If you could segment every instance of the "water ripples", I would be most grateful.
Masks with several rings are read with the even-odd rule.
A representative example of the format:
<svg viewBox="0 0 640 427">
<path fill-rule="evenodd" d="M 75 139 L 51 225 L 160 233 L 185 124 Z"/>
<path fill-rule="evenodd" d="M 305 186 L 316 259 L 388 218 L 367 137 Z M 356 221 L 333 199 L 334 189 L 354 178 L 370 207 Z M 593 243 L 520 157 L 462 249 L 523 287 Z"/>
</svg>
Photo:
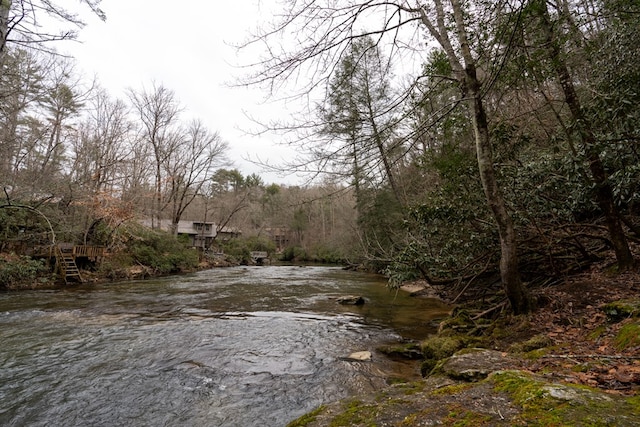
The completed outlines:
<svg viewBox="0 0 640 427">
<path fill-rule="evenodd" d="M 379 343 L 400 339 L 396 328 L 388 321 L 388 306 L 395 304 L 384 287 L 375 277 L 328 268 L 267 267 L 263 268 L 212 270 L 191 276 L 168 278 L 151 282 L 128 283 L 46 292 L 30 292 L 0 295 L 0 401 L 0 426 L 128 426 L 133 425 L 166 426 L 279 426 L 321 404 L 361 391 L 368 391 L 384 385 L 385 376 L 398 367 L 376 354 L 373 363 L 356 363 L 343 360 L 350 352 L 375 348 Z M 368 299 L 369 311 L 336 305 L 335 296 L 350 293 L 362 294 Z M 408 300 L 402 304 L 419 304 Z"/>
</svg>

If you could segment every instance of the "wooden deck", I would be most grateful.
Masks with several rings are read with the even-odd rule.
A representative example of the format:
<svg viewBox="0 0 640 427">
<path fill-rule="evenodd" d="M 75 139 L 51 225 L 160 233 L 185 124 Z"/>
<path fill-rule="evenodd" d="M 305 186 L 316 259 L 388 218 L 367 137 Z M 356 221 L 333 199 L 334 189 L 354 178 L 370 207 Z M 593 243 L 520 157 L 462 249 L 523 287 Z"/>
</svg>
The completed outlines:
<svg viewBox="0 0 640 427">
<path fill-rule="evenodd" d="M 55 258 L 58 250 L 66 254 L 71 255 L 74 259 L 84 257 L 94 261 L 104 256 L 106 248 L 103 246 L 79 245 L 63 244 L 48 246 L 39 246 L 34 248 L 28 255 L 45 258 Z"/>
<path fill-rule="evenodd" d="M 265 251 L 253 251 L 249 253 L 253 261 L 259 265 L 261 265 L 265 263 L 266 260 L 268 263 L 268 253 Z"/>
<path fill-rule="evenodd" d="M 76 262 L 77 258 L 86 258 L 92 261 L 97 261 L 104 256 L 106 248 L 104 246 L 76 245 L 63 243 L 55 245 L 35 247 L 30 255 L 34 257 L 47 258 L 51 262 L 55 260 L 55 269 L 62 279 L 67 283 L 73 281 L 82 283 L 83 280 Z"/>
</svg>

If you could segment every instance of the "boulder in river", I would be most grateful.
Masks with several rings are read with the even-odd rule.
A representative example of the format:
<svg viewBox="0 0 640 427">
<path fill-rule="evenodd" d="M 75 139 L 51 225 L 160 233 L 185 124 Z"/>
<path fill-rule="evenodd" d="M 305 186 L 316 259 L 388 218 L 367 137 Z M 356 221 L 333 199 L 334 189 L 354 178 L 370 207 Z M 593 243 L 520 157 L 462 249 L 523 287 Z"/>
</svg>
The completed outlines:
<svg viewBox="0 0 640 427">
<path fill-rule="evenodd" d="M 337 302 L 340 304 L 345 305 L 362 305 L 365 303 L 365 299 L 361 296 L 344 296 L 339 298 L 338 298 Z"/>
<path fill-rule="evenodd" d="M 371 361 L 372 359 L 372 353 L 369 351 L 360 351 L 352 353 L 347 357 L 346 356 L 345 360 L 350 361 Z"/>
</svg>

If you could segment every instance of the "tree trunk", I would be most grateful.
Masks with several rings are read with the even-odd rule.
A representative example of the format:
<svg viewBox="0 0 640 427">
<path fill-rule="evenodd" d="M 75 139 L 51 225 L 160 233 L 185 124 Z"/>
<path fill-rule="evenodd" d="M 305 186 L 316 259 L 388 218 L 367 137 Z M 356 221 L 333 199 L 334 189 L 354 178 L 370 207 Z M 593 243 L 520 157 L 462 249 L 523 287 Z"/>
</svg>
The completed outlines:
<svg viewBox="0 0 640 427">
<path fill-rule="evenodd" d="M 590 124 L 584 117 L 583 110 L 576 92 L 570 72 L 562 56 L 555 32 L 551 23 L 546 1 L 541 0 L 536 9 L 538 13 L 548 55 L 560 84 L 572 118 L 578 130 L 578 134 L 586 155 L 593 182 L 596 187 L 596 202 L 604 214 L 610 239 L 613 245 L 619 270 L 627 270 L 633 268 L 634 260 L 628 244 L 614 199 L 612 189 L 608 181 L 608 177 L 597 148 L 597 141 Z"/>
<path fill-rule="evenodd" d="M 458 40 L 464 64 L 464 70 L 458 69 L 458 77 L 461 81 L 463 93 L 467 100 L 473 116 L 473 124 L 479 173 L 486 198 L 498 227 L 501 250 L 500 268 L 502 285 L 509 300 L 511 307 L 515 314 L 520 314 L 529 312 L 531 308 L 531 300 L 521 279 L 518 266 L 517 245 L 517 239 L 512 220 L 508 212 L 504 198 L 497 181 L 493 164 L 493 157 L 487 119 L 480 91 L 481 83 L 477 76 L 475 61 L 470 50 L 466 31 L 464 25 L 463 10 L 459 0 L 451 0 L 456 26 Z"/>
<path fill-rule="evenodd" d="M 6 46 L 8 35 L 9 30 L 8 21 L 9 12 L 12 4 L 12 0 L 0 0 L 0 66 L 2 66 L 6 50 Z"/>
<path fill-rule="evenodd" d="M 498 227 L 501 251 L 500 269 L 502 285 L 512 308 L 515 314 L 527 313 L 531 308 L 531 301 L 519 274 L 516 235 L 512 221 L 508 212 L 504 198 L 497 181 L 493 164 L 493 160 L 487 120 L 479 90 L 480 86 L 476 76 L 475 67 L 467 66 L 467 78 L 465 84 L 473 117 L 473 123 L 478 165 L 485 196 Z"/>
</svg>

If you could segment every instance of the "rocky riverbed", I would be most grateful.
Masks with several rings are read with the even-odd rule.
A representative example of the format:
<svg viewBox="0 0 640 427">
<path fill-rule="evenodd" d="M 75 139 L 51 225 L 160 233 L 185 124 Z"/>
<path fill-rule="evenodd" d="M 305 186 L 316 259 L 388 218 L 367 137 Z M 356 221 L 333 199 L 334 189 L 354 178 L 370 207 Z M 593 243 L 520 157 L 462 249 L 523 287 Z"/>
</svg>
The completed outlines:
<svg viewBox="0 0 640 427">
<path fill-rule="evenodd" d="M 501 352 L 484 349 L 469 349 L 456 354 L 441 364 L 439 372 L 422 381 L 392 385 L 376 395 L 351 399 L 324 406 L 288 425 L 291 426 L 436 426 L 505 426 L 526 425 L 551 426 L 636 426 L 640 420 L 638 398 L 608 394 L 602 391 L 581 386 L 551 381 L 543 375 L 536 375 L 524 370 L 504 369 L 518 362 Z"/>
<path fill-rule="evenodd" d="M 640 426 L 640 275 L 634 272 L 613 277 L 605 274 L 592 273 L 574 277 L 559 286 L 535 290 L 539 306 L 535 312 L 526 316 L 495 315 L 491 320 L 462 308 L 454 309 L 454 317 L 442 321 L 439 334 L 427 338 L 412 348 L 412 352 L 420 351 L 424 359 L 422 369 L 425 379 L 415 382 L 392 384 L 374 395 L 359 396 L 322 406 L 289 424 L 289 427 L 350 426 L 584 426 Z"/>
</svg>

